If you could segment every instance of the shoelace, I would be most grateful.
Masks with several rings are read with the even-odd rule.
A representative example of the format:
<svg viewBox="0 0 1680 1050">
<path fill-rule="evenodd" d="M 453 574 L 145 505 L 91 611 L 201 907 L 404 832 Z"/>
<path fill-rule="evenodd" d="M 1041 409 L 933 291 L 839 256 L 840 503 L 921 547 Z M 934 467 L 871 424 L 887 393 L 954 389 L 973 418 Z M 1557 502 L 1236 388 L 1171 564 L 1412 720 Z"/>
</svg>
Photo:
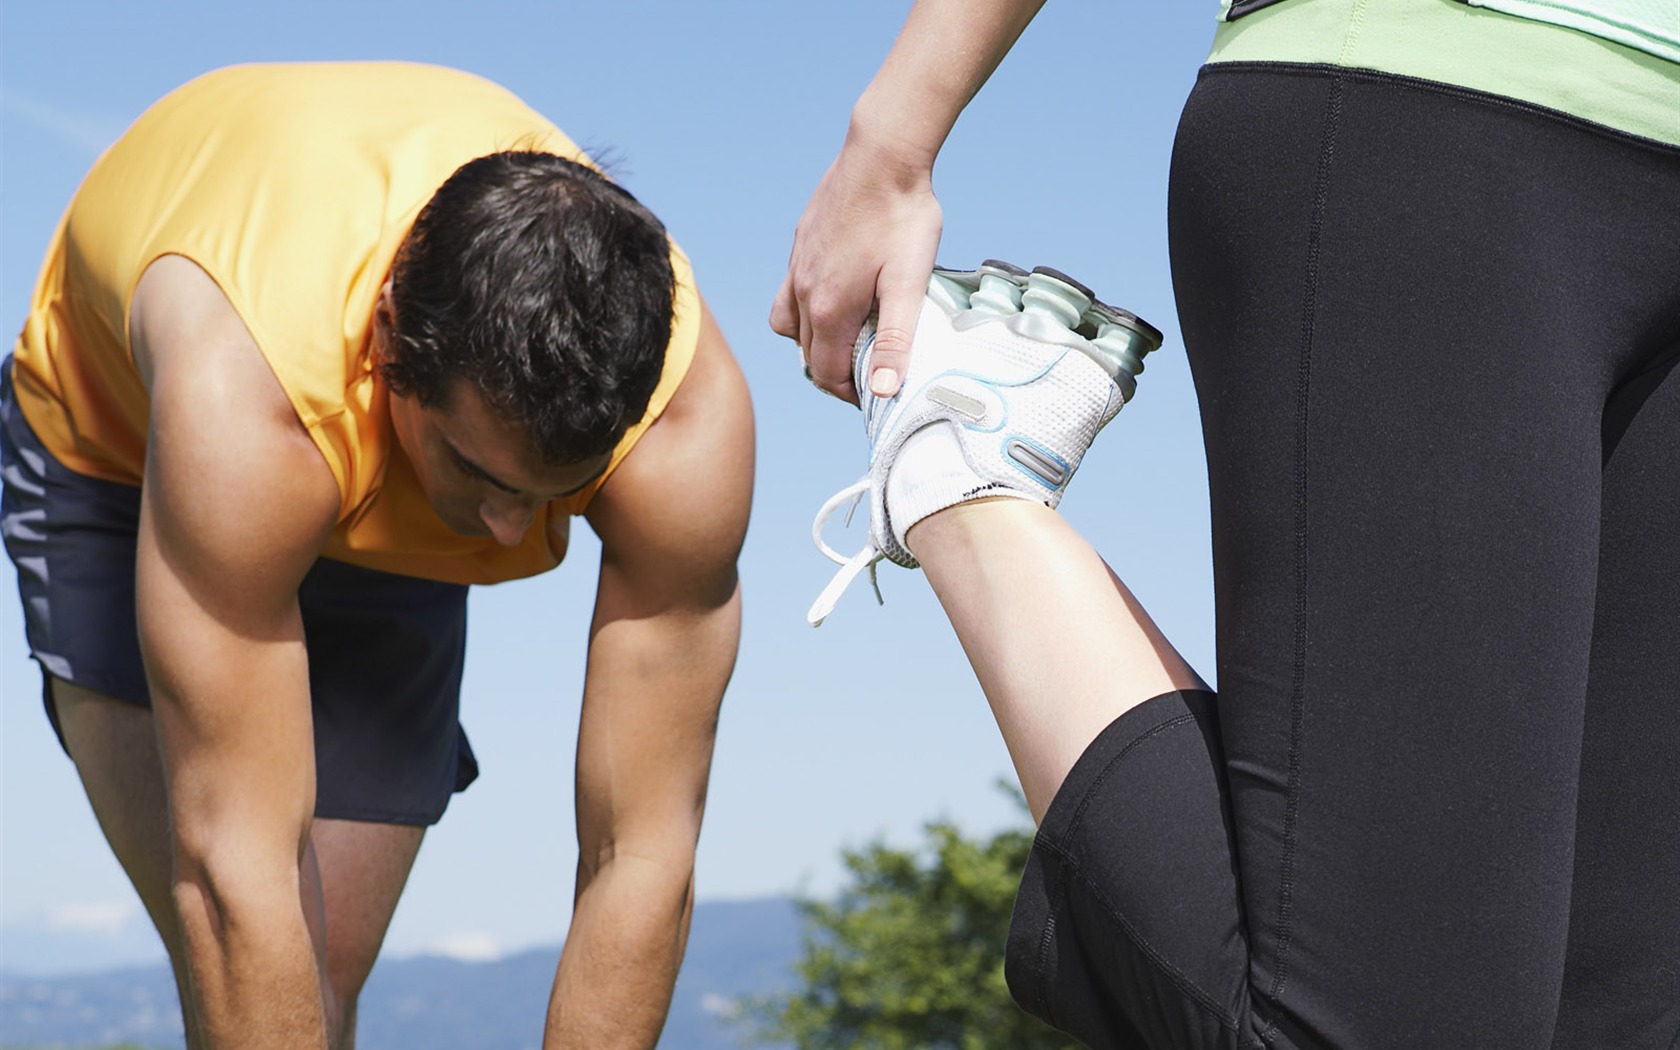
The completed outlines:
<svg viewBox="0 0 1680 1050">
<path fill-rule="evenodd" d="M 828 545 L 823 537 L 823 531 L 828 521 L 841 506 L 848 503 L 844 524 L 849 526 L 856 509 L 870 490 L 870 478 L 866 475 L 857 482 L 838 492 L 821 507 L 813 523 L 812 534 L 816 546 L 823 555 L 841 567 L 813 604 L 807 615 L 810 626 L 819 627 L 834 608 L 841 595 L 866 568 L 878 602 L 884 604 L 876 573 L 877 565 L 885 556 L 872 540 L 855 554 L 848 557 Z"/>
</svg>

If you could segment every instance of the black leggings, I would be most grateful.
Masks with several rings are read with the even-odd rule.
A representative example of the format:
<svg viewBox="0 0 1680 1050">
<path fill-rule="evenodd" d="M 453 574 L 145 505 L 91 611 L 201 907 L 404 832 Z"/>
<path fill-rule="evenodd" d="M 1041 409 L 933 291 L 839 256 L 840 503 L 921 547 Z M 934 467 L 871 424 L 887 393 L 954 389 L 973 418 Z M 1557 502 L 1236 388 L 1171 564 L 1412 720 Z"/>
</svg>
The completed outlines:
<svg viewBox="0 0 1680 1050">
<path fill-rule="evenodd" d="M 1159 696 L 1116 720 L 1078 763 L 1047 814 L 1024 879 L 1008 948 L 1011 989 L 1026 1008 L 1095 1047 L 1467 1050 L 1670 1050 L 1680 1045 L 1680 373 L 1680 152 L 1528 105 L 1435 84 L 1327 67 L 1224 65 L 1205 68 L 1179 126 L 1169 217 L 1175 289 L 1202 410 L 1212 499 L 1220 693 Z"/>
</svg>

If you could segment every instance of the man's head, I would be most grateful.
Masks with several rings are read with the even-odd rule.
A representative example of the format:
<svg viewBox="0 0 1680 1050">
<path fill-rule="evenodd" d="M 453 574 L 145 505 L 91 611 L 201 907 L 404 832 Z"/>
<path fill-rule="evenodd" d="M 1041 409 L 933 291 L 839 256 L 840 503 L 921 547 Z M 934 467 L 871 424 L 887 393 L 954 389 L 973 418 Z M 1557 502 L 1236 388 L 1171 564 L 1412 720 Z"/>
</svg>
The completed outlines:
<svg viewBox="0 0 1680 1050">
<path fill-rule="evenodd" d="M 588 167 L 542 152 L 504 152 L 473 160 L 456 171 L 423 209 L 396 257 L 380 316 L 381 372 L 393 394 L 393 414 L 426 410 L 428 416 L 444 420 L 464 392 L 527 443 L 520 453 L 549 468 L 601 462 L 641 417 L 660 376 L 671 329 L 674 283 L 664 226 L 633 197 Z M 444 479 L 429 477 L 419 449 L 408 448 L 435 507 L 448 496 Z M 399 421 L 398 434 L 406 446 L 414 428 Z"/>
</svg>

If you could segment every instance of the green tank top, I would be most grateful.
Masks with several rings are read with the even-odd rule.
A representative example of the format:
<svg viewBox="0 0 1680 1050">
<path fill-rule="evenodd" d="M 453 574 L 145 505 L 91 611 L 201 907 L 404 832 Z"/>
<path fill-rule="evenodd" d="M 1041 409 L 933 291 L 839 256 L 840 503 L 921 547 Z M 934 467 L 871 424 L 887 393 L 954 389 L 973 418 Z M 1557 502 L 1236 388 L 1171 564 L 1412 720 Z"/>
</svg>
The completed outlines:
<svg viewBox="0 0 1680 1050">
<path fill-rule="evenodd" d="M 1209 62 L 1282 62 L 1339 65 L 1420 78 L 1529 102 L 1637 136 L 1680 147 L 1680 0 L 1224 0 Z"/>
<path fill-rule="evenodd" d="M 1680 0 L 1458 0 L 1463 3 L 1584 32 L 1642 51 L 1671 62 L 1680 62 Z M 1281 0 L 1223 0 L 1221 18 L 1228 21 L 1276 3 Z"/>
<path fill-rule="evenodd" d="M 1680 62 L 1680 0 L 1467 0 L 1469 4 L 1581 31 L 1640 50 L 1671 62 Z"/>
</svg>

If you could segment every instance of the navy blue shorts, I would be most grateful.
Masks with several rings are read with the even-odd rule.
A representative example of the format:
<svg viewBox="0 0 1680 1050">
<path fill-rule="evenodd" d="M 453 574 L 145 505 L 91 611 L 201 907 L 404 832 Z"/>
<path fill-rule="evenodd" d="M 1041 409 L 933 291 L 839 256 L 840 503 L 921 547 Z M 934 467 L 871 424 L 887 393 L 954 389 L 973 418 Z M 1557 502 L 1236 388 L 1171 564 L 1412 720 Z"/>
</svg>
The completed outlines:
<svg viewBox="0 0 1680 1050">
<path fill-rule="evenodd" d="M 458 717 L 465 643 L 467 586 L 388 574 L 321 558 L 298 590 L 309 660 L 317 770 L 317 817 L 416 825 L 436 823 L 454 792 L 464 789 L 477 776 L 477 765 Z M 42 446 L 14 401 L 10 357 L 0 367 L 0 461 L 5 479 L 0 501 L 0 532 L 16 569 L 30 651 L 47 678 L 61 679 L 122 702 L 150 707 L 135 618 L 135 555 L 141 489 L 80 475 L 63 466 Z M 46 712 L 63 742 L 49 688 L 44 690 Z"/>
</svg>

